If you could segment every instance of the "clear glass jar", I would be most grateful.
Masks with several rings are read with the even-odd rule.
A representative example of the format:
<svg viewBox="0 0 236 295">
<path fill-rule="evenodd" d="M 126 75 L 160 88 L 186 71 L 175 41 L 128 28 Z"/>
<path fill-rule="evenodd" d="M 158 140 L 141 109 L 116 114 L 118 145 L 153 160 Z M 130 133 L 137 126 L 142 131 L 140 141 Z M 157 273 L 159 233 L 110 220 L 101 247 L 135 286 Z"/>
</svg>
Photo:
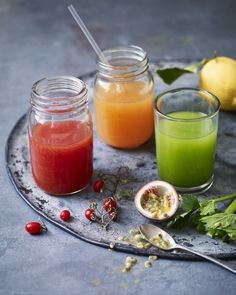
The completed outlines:
<svg viewBox="0 0 236 295">
<path fill-rule="evenodd" d="M 154 89 L 154 85 L 152 76 L 148 69 L 149 67 L 147 55 L 145 51 L 139 47 L 135 46 L 117 47 L 103 51 L 106 61 L 99 59 L 97 61 L 97 74 L 95 79 L 94 92 L 94 101 L 96 124 L 96 130 L 105 143 L 118 148 L 136 148 L 148 140 L 152 135 L 154 126 L 153 109 Z"/>
<path fill-rule="evenodd" d="M 41 189 L 50 194 L 59 195 L 71 194 L 79 191 L 85 188 L 88 184 L 92 176 L 93 168 L 93 133 L 91 115 L 88 106 L 87 88 L 84 82 L 74 77 L 68 76 L 59 76 L 41 79 L 33 85 L 31 95 L 31 107 L 28 118 L 28 129 L 30 153 L 32 173 L 36 183 Z"/>
</svg>

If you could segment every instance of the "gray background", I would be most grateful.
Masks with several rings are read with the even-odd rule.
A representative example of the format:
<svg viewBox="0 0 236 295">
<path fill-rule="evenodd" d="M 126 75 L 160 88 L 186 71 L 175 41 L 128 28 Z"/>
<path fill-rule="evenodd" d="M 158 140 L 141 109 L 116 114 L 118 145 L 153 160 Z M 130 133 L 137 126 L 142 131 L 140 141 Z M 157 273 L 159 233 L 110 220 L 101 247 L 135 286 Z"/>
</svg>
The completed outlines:
<svg viewBox="0 0 236 295">
<path fill-rule="evenodd" d="M 69 235 L 47 222 L 48 233 L 41 236 L 33 237 L 25 233 L 24 226 L 29 220 L 35 220 L 39 217 L 19 198 L 8 179 L 4 165 L 4 147 L 8 134 L 18 118 L 27 110 L 30 91 L 33 82 L 45 76 L 61 74 L 81 75 L 95 70 L 95 56 L 88 43 L 77 28 L 65 7 L 73 1 L 0 0 L 0 103 L 1 113 L 0 136 L 0 188 L 0 294 L 120 294 L 231 294 L 235 294 L 236 282 L 234 275 L 216 266 L 206 262 L 189 262 L 160 259 L 150 271 L 143 268 L 145 257 L 139 257 L 139 262 L 130 274 L 125 275 L 120 273 L 126 254 L 113 252 L 85 243 Z M 146 49 L 151 60 L 166 59 L 194 59 L 211 56 L 213 51 L 217 50 L 219 54 L 236 58 L 236 32 L 236 6 L 235 1 L 222 0 L 208 1 L 157 1 L 153 0 L 133 1 L 95 1 L 83 0 L 73 2 L 91 31 L 102 48 L 125 44 L 136 44 Z"/>
</svg>

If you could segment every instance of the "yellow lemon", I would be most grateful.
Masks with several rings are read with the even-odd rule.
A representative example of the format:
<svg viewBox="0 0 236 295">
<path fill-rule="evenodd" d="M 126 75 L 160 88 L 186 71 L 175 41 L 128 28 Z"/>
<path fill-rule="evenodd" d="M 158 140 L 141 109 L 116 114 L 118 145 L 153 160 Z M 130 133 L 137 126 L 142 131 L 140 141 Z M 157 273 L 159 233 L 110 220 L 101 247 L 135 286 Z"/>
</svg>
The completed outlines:
<svg viewBox="0 0 236 295">
<path fill-rule="evenodd" d="M 221 103 L 221 107 L 223 110 L 230 111 L 236 110 L 236 60 L 226 57 L 216 57 L 205 64 L 200 73 L 199 82 L 200 88 L 204 89 L 212 93 L 218 97 Z"/>
</svg>

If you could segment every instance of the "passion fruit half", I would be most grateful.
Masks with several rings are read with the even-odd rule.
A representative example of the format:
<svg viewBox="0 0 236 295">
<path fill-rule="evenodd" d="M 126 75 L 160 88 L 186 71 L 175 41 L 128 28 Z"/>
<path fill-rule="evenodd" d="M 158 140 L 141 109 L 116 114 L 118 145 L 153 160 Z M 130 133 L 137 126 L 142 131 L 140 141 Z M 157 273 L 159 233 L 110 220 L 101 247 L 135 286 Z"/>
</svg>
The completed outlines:
<svg viewBox="0 0 236 295">
<path fill-rule="evenodd" d="M 170 219 L 176 212 L 179 206 L 179 197 L 174 187 L 170 184 L 164 181 L 157 180 L 148 183 L 141 188 L 136 194 L 134 199 L 135 205 L 138 211 L 144 216 L 152 220 L 158 221 L 162 221 Z"/>
</svg>

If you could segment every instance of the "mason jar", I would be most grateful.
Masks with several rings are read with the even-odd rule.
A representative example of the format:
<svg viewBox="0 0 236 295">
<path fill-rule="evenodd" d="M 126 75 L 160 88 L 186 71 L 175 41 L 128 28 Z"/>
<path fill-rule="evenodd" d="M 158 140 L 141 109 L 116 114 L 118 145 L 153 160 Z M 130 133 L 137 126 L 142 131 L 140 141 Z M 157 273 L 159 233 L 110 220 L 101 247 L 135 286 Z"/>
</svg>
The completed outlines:
<svg viewBox="0 0 236 295">
<path fill-rule="evenodd" d="M 59 76 L 41 79 L 33 85 L 31 95 L 31 106 L 28 117 L 28 132 L 31 164 L 33 177 L 38 187 L 49 194 L 58 195 L 65 195 L 77 192 L 85 188 L 88 184 L 92 176 L 93 168 L 93 135 L 92 122 L 88 104 L 87 88 L 84 82 L 74 77 L 68 76 Z"/>
<path fill-rule="evenodd" d="M 154 88 L 153 78 L 149 70 L 149 65 L 146 52 L 142 48 L 135 46 L 129 46 L 127 47 L 119 47 L 113 48 L 103 51 L 104 59 L 97 58 L 97 72 L 94 87 L 94 102 L 96 125 L 97 132 L 101 139 L 107 144 L 117 148 L 129 149 L 138 147 L 147 141 L 152 136 L 154 125 L 153 110 Z"/>
</svg>

